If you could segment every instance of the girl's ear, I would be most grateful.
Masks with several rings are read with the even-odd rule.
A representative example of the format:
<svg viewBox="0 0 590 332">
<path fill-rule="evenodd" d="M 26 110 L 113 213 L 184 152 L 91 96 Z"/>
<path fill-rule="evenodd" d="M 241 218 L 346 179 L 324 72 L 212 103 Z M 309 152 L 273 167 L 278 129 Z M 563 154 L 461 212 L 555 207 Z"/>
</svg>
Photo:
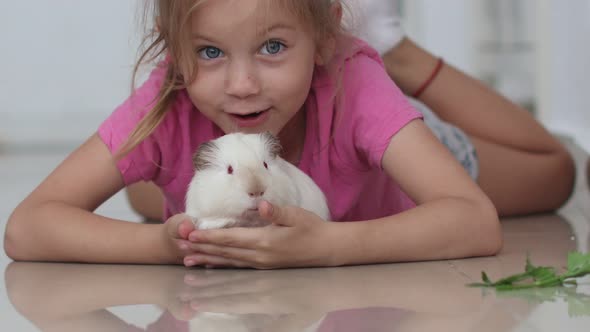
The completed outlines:
<svg viewBox="0 0 590 332">
<path fill-rule="evenodd" d="M 162 32 L 161 31 L 161 17 L 159 16 L 156 17 L 156 21 L 155 28 L 158 33 Z"/>
<path fill-rule="evenodd" d="M 321 48 L 320 48 L 316 51 L 315 60 L 315 64 L 319 66 L 322 66 L 328 64 L 333 55 L 334 55 L 336 46 L 336 39 L 333 37 L 329 37 L 323 44 Z"/>
<path fill-rule="evenodd" d="M 334 1 L 331 6 L 331 13 L 339 25 L 341 21 L 343 14 L 342 4 L 337 0 L 338 1 Z"/>
</svg>

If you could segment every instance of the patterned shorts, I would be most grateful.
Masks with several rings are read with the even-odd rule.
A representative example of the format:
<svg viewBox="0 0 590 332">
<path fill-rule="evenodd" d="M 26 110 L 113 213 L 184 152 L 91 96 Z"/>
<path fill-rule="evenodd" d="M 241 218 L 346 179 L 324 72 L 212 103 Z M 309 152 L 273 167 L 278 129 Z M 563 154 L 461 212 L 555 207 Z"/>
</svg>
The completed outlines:
<svg viewBox="0 0 590 332">
<path fill-rule="evenodd" d="M 460 129 L 442 120 L 424 104 L 417 100 L 409 98 L 412 105 L 423 114 L 425 124 L 432 130 L 435 135 L 449 150 L 461 164 L 468 173 L 473 179 L 477 180 L 479 173 L 479 164 L 476 151 L 468 136 Z"/>
</svg>

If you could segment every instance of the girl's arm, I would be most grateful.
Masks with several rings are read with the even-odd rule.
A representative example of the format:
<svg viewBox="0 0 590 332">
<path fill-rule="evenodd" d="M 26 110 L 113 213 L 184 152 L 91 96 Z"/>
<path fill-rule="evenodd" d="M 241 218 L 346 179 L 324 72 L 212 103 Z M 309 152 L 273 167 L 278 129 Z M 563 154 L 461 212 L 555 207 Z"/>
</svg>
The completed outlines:
<svg viewBox="0 0 590 332">
<path fill-rule="evenodd" d="M 16 260 L 91 262 L 96 263 L 179 263 L 183 260 L 175 251 L 171 236 L 167 236 L 165 225 L 149 225 L 117 220 L 97 215 L 92 212 L 105 201 L 125 186 L 111 154 L 98 136 L 94 135 L 63 162 L 18 206 L 8 220 L 5 236 L 5 250 L 8 256 Z"/>
<path fill-rule="evenodd" d="M 335 225 L 333 232 L 334 238 L 351 245 L 340 246 L 334 252 L 337 257 L 335 265 L 366 263 L 404 261 L 433 260 L 493 255 L 498 253 L 502 246 L 501 228 L 496 210 L 489 199 L 450 154 L 432 134 L 422 121 L 415 120 L 402 129 L 392 140 L 384 155 L 382 162 L 384 169 L 416 203 L 417 207 L 396 215 L 366 222 L 352 222 Z"/>
</svg>

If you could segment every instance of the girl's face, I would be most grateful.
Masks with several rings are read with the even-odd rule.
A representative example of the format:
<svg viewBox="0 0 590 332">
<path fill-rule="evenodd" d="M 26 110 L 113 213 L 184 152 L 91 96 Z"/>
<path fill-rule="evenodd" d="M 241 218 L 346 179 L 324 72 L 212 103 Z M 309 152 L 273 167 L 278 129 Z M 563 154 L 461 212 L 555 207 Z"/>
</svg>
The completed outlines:
<svg viewBox="0 0 590 332">
<path fill-rule="evenodd" d="M 302 107 L 309 93 L 314 67 L 319 57 L 312 31 L 293 14 L 272 4 L 272 0 L 217 0 L 205 2 L 193 15 L 191 28 L 193 47 L 197 55 L 197 77 L 188 87 L 188 94 L 198 110 L 220 127 L 225 133 L 234 132 L 257 132 L 270 131 L 277 136 L 289 123 L 289 128 L 298 126 L 290 122 Z"/>
</svg>

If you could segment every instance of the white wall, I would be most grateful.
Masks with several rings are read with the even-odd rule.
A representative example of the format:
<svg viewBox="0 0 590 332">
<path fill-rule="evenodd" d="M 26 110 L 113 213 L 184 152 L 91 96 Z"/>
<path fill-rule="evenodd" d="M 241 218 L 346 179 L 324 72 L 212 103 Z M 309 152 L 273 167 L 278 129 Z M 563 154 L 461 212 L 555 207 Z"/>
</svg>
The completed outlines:
<svg viewBox="0 0 590 332">
<path fill-rule="evenodd" d="M 95 130 L 100 120 L 108 115 L 112 109 L 126 97 L 130 90 L 130 72 L 136 53 L 135 22 L 137 1 L 106 0 L 96 1 L 61 0 L 32 0 L 28 1 L 0 1 L 0 39 L 2 46 L 0 63 L 0 141 L 11 143 L 27 144 L 72 141 L 78 142 Z"/>
<path fill-rule="evenodd" d="M 475 73 L 473 57 L 474 52 L 473 48 L 468 46 L 472 41 L 471 18 L 472 0 L 405 0 L 404 4 L 406 19 L 406 29 L 408 34 L 421 45 L 427 48 L 445 59 L 445 61 L 469 73 Z"/>
<path fill-rule="evenodd" d="M 573 135 L 586 150 L 590 152 L 590 0 L 569 0 L 565 6 L 563 1 L 553 0 L 539 0 L 538 14 L 539 38 L 540 55 L 537 62 L 537 71 L 539 75 L 537 94 L 539 102 L 540 119 L 553 130 Z"/>
</svg>

